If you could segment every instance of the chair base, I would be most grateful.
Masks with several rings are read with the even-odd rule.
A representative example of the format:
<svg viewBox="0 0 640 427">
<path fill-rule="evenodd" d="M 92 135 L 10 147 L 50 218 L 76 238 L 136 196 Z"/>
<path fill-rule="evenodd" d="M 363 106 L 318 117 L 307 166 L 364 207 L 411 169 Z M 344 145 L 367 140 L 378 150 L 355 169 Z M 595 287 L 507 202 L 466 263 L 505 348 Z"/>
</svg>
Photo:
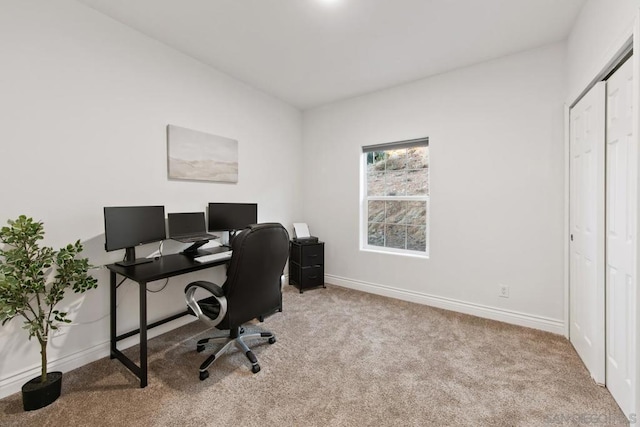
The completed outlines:
<svg viewBox="0 0 640 427">
<path fill-rule="evenodd" d="M 208 368 L 220 357 L 225 353 L 234 345 L 245 354 L 252 366 L 252 372 L 256 373 L 260 371 L 260 366 L 254 354 L 244 341 L 245 339 L 256 338 L 268 338 L 268 342 L 272 344 L 276 342 L 275 335 L 271 332 L 258 332 L 246 333 L 244 328 L 236 328 L 230 330 L 228 336 L 206 338 L 202 339 L 197 342 L 197 351 L 200 352 L 213 345 L 222 343 L 223 345 L 216 353 L 208 357 L 201 365 L 199 369 L 199 377 L 201 381 L 209 377 Z"/>
</svg>

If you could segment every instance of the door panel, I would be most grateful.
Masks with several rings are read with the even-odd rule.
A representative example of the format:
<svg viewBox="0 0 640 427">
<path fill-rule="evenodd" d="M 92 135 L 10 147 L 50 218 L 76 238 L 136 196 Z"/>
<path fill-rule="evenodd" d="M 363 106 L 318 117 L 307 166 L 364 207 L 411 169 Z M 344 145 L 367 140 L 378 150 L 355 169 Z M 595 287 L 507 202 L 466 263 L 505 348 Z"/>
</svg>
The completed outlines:
<svg viewBox="0 0 640 427">
<path fill-rule="evenodd" d="M 605 83 L 601 82 L 595 85 L 570 111 L 570 177 L 570 228 L 571 232 L 570 253 L 571 259 L 569 288 L 570 296 L 570 340 L 592 376 L 597 383 L 604 384 L 605 380 L 604 304 L 605 292 L 605 200 L 604 196 L 605 168 Z"/>
<path fill-rule="evenodd" d="M 607 279 L 606 286 L 606 384 L 612 395 L 624 412 L 629 416 L 632 406 L 633 362 L 635 354 L 632 335 L 635 331 L 635 256 L 636 234 L 635 230 L 636 212 L 636 151 L 633 136 L 632 109 L 632 61 L 628 60 L 607 81 L 607 103 L 606 152 L 607 160 L 606 183 L 606 213 L 607 217 L 606 256 Z"/>
</svg>

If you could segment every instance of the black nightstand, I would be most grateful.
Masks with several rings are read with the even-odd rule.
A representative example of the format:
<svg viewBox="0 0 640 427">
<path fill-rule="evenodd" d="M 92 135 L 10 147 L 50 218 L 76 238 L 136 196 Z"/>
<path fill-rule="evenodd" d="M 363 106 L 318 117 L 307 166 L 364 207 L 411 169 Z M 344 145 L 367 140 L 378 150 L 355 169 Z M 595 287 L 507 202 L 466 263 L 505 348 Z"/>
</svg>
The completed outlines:
<svg viewBox="0 0 640 427">
<path fill-rule="evenodd" d="M 290 246 L 289 271 L 289 283 L 297 287 L 301 294 L 306 289 L 322 286 L 325 287 L 324 280 L 324 242 L 302 243 L 291 241 Z"/>
</svg>

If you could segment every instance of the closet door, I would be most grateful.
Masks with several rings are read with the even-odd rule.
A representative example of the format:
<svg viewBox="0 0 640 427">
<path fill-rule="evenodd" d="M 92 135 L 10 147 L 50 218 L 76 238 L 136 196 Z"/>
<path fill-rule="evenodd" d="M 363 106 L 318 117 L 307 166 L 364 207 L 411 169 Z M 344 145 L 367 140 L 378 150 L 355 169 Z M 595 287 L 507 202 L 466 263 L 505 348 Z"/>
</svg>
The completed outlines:
<svg viewBox="0 0 640 427">
<path fill-rule="evenodd" d="M 604 340 L 605 326 L 604 306 L 605 296 L 605 165 L 605 83 L 601 82 L 595 85 L 570 111 L 570 262 L 569 282 L 570 308 L 569 318 L 570 324 L 570 340 L 595 381 L 600 384 L 605 384 L 605 344 Z"/>
<path fill-rule="evenodd" d="M 632 410 L 632 393 L 635 353 L 634 349 L 636 285 L 635 271 L 636 241 L 636 199 L 637 163 L 636 144 L 633 138 L 632 101 L 633 66 L 631 60 L 627 60 L 607 81 L 607 110 L 606 149 L 607 162 L 606 181 L 606 212 L 607 220 L 606 249 L 606 386 L 625 414 L 629 415 Z"/>
</svg>

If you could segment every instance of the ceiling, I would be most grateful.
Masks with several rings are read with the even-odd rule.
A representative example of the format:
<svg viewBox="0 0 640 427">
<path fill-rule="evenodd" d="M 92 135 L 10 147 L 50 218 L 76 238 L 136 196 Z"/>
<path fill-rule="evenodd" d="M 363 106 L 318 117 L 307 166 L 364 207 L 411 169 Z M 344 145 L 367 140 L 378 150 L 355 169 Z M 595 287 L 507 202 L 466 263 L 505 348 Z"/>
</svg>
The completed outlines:
<svg viewBox="0 0 640 427">
<path fill-rule="evenodd" d="M 560 41 L 566 38 L 585 0 L 77 0 L 135 29 L 248 84 L 273 95 L 300 109 L 305 109 L 397 85 L 502 56 Z"/>
</svg>

